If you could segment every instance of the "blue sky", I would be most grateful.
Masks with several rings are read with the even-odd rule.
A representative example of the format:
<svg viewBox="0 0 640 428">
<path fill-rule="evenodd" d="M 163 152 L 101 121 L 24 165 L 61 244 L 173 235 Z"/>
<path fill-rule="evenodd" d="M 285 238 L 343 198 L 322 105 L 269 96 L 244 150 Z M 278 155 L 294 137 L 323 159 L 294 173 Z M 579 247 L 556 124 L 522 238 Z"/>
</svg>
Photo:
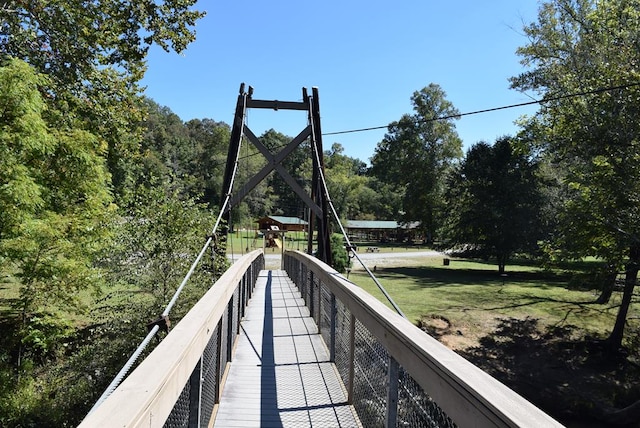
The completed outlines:
<svg viewBox="0 0 640 428">
<path fill-rule="evenodd" d="M 324 133 L 387 125 L 412 111 L 410 100 L 412 93 L 432 83 L 439 84 L 461 113 L 531 101 L 534 94 L 525 94 L 509 89 L 508 78 L 524 71 L 515 50 L 527 42 L 522 33 L 523 24 L 535 21 L 539 2 L 534 0 L 450 1 L 420 0 L 381 1 L 329 0 L 315 2 L 282 0 L 262 1 L 243 0 L 222 2 L 199 2 L 198 8 L 208 13 L 196 26 L 197 39 L 181 56 L 154 48 L 150 52 L 147 73 L 143 81 L 147 96 L 168 107 L 186 121 L 193 118 L 207 118 L 232 123 L 240 82 L 253 86 L 255 99 L 296 101 L 302 99 L 302 87 L 319 87 L 322 128 Z M 535 113 L 537 106 L 530 106 L 460 118 L 455 125 L 466 149 L 479 140 L 492 142 L 499 136 L 514 133 L 517 129 L 513 122 L 522 115 Z M 248 125 L 257 136 L 271 128 L 293 137 L 306 126 L 306 115 L 300 112 L 254 110 L 248 112 Z M 386 131 L 382 130 L 323 137 L 325 150 L 335 142 L 342 144 L 347 155 L 368 161 Z"/>
</svg>

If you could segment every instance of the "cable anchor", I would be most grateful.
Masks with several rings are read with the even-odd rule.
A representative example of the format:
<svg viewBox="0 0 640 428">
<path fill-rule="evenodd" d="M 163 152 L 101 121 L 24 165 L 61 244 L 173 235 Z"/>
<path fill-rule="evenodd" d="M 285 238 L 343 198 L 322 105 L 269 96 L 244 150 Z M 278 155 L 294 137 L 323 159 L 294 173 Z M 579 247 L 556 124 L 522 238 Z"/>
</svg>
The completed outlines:
<svg viewBox="0 0 640 428">
<path fill-rule="evenodd" d="M 160 340 L 158 332 L 162 331 L 166 334 L 168 334 L 171 323 L 168 315 L 160 315 L 159 317 L 147 323 L 147 330 L 150 331 L 156 326 L 160 327 L 157 333 L 156 331 L 155 339 L 159 342 Z"/>
</svg>

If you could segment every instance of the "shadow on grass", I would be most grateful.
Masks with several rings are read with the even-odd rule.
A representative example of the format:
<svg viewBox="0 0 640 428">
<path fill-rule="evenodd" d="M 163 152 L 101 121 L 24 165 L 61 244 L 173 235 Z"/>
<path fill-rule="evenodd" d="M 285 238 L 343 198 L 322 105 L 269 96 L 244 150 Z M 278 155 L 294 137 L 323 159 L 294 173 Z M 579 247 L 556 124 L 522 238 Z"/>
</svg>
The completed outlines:
<svg viewBox="0 0 640 428">
<path fill-rule="evenodd" d="M 546 271 L 532 272 L 515 271 L 500 275 L 497 271 L 491 271 L 479 269 L 454 269 L 442 267 L 425 266 L 427 267 L 390 267 L 377 269 L 376 276 L 380 278 L 392 278 L 399 275 L 415 279 L 416 285 L 425 288 L 430 288 L 442 286 L 469 285 L 503 285 L 507 283 L 528 283 L 545 281 L 539 286 L 565 286 L 569 276 Z"/>
<path fill-rule="evenodd" d="M 566 295 L 568 276 L 544 271 L 534 272 L 518 271 L 502 276 L 495 271 L 488 271 L 480 269 L 452 269 L 445 267 L 425 266 L 427 267 L 391 267 L 378 269 L 376 276 L 380 279 L 389 283 L 399 280 L 405 284 L 408 292 L 443 288 L 441 304 L 443 310 L 459 310 L 464 311 L 472 307 L 486 311 L 495 311 L 522 308 L 542 304 L 558 304 L 576 306 L 578 308 L 568 308 L 570 313 L 573 310 L 589 312 L 597 309 L 596 298 L 588 295 L 574 296 L 570 298 Z M 445 300 L 460 304 L 446 307 L 442 306 Z"/>
<path fill-rule="evenodd" d="M 502 318 L 495 330 L 480 340 L 480 346 L 467 349 L 460 354 L 511 388 L 557 419 L 568 426 L 607 427 L 613 422 L 612 410 L 629 406 L 640 398 L 640 367 L 632 362 L 625 354 L 612 354 L 607 352 L 601 342 L 587 337 L 576 337 L 576 328 L 572 326 L 552 327 L 540 332 L 537 319 L 528 317 L 524 319 Z"/>
<path fill-rule="evenodd" d="M 593 260 L 570 260 L 568 261 L 556 262 L 551 265 L 551 268 L 566 271 L 590 271 L 603 266 L 603 261 Z M 507 271 L 510 266 L 523 266 L 535 268 L 541 268 L 541 261 L 536 259 L 528 258 L 516 258 L 509 260 L 507 267 Z M 497 271 L 497 265 L 495 260 L 472 257 L 468 257 L 456 258 L 455 256 L 451 259 L 455 261 L 457 260 L 476 263 L 482 265 L 494 267 Z"/>
</svg>

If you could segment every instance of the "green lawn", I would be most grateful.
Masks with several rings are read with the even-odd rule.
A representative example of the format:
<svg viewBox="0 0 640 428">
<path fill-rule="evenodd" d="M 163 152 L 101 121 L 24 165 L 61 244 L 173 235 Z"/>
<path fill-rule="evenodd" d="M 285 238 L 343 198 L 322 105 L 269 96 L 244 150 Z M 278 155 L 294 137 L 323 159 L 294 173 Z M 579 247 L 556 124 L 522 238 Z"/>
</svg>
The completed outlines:
<svg viewBox="0 0 640 428">
<path fill-rule="evenodd" d="M 410 266 L 376 268 L 376 277 L 406 315 L 413 322 L 446 319 L 449 323 L 446 334 L 450 334 L 450 346 L 461 347 L 469 345 L 495 328 L 501 318 L 537 318 L 540 328 L 576 326 L 577 330 L 596 335 L 606 335 L 613 326 L 621 298 L 621 292 L 616 292 L 608 305 L 597 305 L 592 303 L 598 295 L 593 291 L 568 290 L 566 286 L 569 276 L 560 272 L 556 273 L 546 271 L 530 266 L 508 266 L 507 276 L 500 276 L 494 265 L 465 260 L 454 259 L 449 266 L 443 266 L 442 258 L 426 258 Z M 362 271 L 353 270 L 348 278 L 381 300 L 386 300 L 372 280 Z M 640 315 L 637 296 L 628 318 L 632 327 L 638 328 Z"/>
</svg>

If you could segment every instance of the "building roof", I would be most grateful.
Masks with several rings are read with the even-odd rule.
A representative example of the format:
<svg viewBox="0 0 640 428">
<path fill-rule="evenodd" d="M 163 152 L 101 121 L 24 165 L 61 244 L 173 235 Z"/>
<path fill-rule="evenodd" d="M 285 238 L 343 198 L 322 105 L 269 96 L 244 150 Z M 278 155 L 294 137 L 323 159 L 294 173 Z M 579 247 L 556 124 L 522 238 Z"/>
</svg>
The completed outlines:
<svg viewBox="0 0 640 428">
<path fill-rule="evenodd" d="M 420 222 L 412 222 L 407 224 L 401 223 L 394 221 L 382 221 L 374 220 L 376 221 L 364 220 L 346 220 L 346 227 L 352 229 L 362 229 L 377 230 L 384 229 L 388 230 L 393 229 L 413 229 L 417 228 L 420 224 Z"/>
<path fill-rule="evenodd" d="M 400 227 L 399 223 L 395 221 L 387 221 L 357 220 L 346 220 L 346 227 L 352 229 L 396 229 Z"/>
<path fill-rule="evenodd" d="M 278 216 L 268 216 L 261 219 L 259 220 L 261 221 L 264 219 L 270 219 L 276 222 L 281 224 L 294 225 L 305 225 L 309 224 L 306 221 L 296 217 Z"/>
</svg>

